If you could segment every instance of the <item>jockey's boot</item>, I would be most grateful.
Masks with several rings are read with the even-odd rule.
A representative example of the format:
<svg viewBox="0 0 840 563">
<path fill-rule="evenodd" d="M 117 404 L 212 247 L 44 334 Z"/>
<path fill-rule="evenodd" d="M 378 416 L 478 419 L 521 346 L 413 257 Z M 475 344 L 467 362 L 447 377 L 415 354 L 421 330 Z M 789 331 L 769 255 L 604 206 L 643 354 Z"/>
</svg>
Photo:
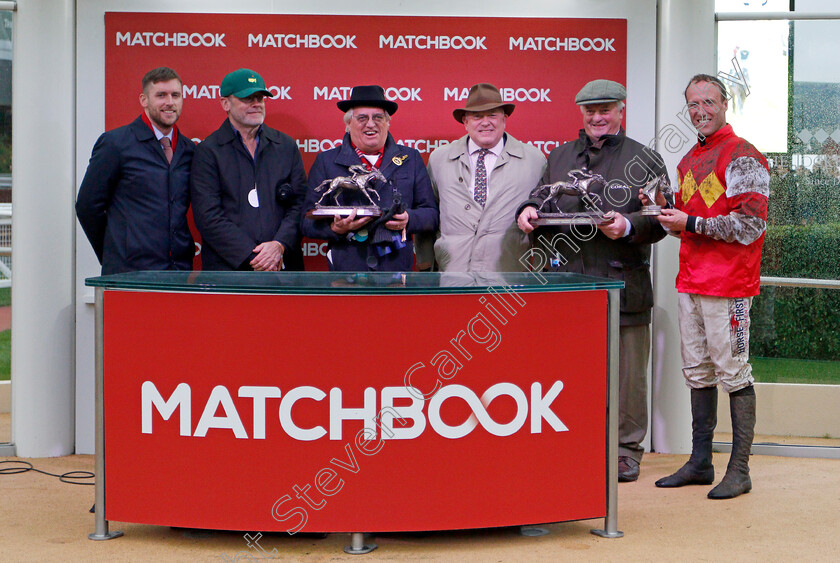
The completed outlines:
<svg viewBox="0 0 840 563">
<path fill-rule="evenodd" d="M 671 488 L 694 484 L 706 485 L 714 482 L 714 468 L 712 464 L 712 439 L 717 420 L 717 387 L 709 387 L 697 389 L 691 389 L 692 433 L 692 451 L 689 460 L 678 471 L 671 475 L 660 479 L 655 482 L 656 487 Z"/>
<path fill-rule="evenodd" d="M 733 434 L 733 438 L 731 454 L 725 475 L 721 482 L 708 493 L 708 499 L 729 499 L 751 491 L 748 462 L 754 435 L 756 404 L 755 393 L 753 384 L 729 394 Z"/>
</svg>

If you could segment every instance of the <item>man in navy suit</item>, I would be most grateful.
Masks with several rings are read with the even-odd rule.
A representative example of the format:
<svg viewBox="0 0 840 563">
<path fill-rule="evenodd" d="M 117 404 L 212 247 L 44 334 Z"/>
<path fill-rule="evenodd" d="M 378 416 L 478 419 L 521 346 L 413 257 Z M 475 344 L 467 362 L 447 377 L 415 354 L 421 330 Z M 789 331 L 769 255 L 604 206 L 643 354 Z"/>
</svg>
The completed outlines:
<svg viewBox="0 0 840 563">
<path fill-rule="evenodd" d="M 182 110 L 182 83 L 176 72 L 164 66 L 148 72 L 142 79 L 142 92 L 138 98 L 144 112 L 131 123 L 101 135 L 94 146 L 88 168 L 79 190 L 76 206 L 78 219 L 102 266 L 102 275 L 139 270 L 191 270 L 195 248 L 186 217 L 190 203 L 189 176 L 195 144 L 175 126 Z"/>
</svg>

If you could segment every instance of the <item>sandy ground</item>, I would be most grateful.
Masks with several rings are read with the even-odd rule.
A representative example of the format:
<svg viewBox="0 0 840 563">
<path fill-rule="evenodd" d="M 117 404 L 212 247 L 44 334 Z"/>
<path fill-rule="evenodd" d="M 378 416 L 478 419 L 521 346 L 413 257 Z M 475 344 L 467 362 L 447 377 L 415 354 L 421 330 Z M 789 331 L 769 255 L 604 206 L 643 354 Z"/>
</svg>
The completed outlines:
<svg viewBox="0 0 840 563">
<path fill-rule="evenodd" d="M 523 537 L 516 528 L 432 533 L 423 535 L 383 534 L 374 538 L 380 548 L 365 557 L 346 555 L 341 548 L 349 542 L 348 534 L 332 534 L 326 540 L 266 533 L 259 543 L 273 559 L 299 561 L 367 560 L 500 561 L 725 561 L 836 561 L 840 545 L 840 461 L 834 460 L 753 456 L 751 460 L 753 491 L 734 500 L 712 501 L 705 498 L 710 486 L 693 486 L 669 490 L 655 489 L 653 481 L 676 470 L 687 458 L 682 455 L 649 454 L 644 457 L 640 481 L 619 485 L 619 527 L 626 535 L 619 539 L 602 539 L 589 533 L 590 528 L 603 527 L 603 519 L 548 525 L 549 534 L 541 537 Z M 94 497 L 93 487 L 61 483 L 57 478 L 31 472 L 0 476 L 0 557 L 4 561 L 199 561 L 256 561 L 269 557 L 250 548 L 239 532 L 206 531 L 112 522 L 111 529 L 126 533 L 120 538 L 99 543 L 86 538 L 94 529 L 94 516 L 88 512 Z M 54 473 L 94 469 L 93 455 L 28 460 L 37 468 Z M 727 461 L 727 454 L 715 454 L 715 464 L 721 477 Z"/>
</svg>

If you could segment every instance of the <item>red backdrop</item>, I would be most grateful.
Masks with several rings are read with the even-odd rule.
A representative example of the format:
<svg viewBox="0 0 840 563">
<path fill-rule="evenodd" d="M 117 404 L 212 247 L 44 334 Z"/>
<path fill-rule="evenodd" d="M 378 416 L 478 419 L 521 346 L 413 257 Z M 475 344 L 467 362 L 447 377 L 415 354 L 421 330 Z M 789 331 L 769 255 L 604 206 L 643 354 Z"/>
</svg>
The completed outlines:
<svg viewBox="0 0 840 563">
<path fill-rule="evenodd" d="M 490 82 L 500 88 L 506 100 L 517 106 L 506 128 L 511 134 L 548 152 L 559 144 L 576 136 L 582 119 L 573 101 L 575 93 L 588 81 L 602 77 L 626 83 L 626 19 L 418 17 L 392 16 L 325 16 L 265 14 L 173 14 L 109 12 L 106 17 L 106 130 L 128 123 L 139 114 L 140 79 L 146 71 L 159 66 L 172 66 L 183 78 L 185 101 L 179 128 L 198 141 L 219 127 L 225 117 L 218 100 L 218 85 L 226 73 L 244 66 L 260 73 L 277 96 L 268 102 L 266 123 L 296 138 L 308 170 L 318 152 L 330 148 L 343 137 L 344 125 L 336 101 L 349 97 L 349 88 L 361 84 L 380 84 L 400 106 L 391 124 L 391 133 L 399 143 L 417 148 L 426 159 L 434 147 L 465 135 L 464 127 L 453 119 L 451 110 L 464 106 L 467 89 L 476 82 Z M 317 249 L 317 245 L 304 246 L 305 256 Z M 309 260 L 308 270 L 324 267 Z"/>
</svg>

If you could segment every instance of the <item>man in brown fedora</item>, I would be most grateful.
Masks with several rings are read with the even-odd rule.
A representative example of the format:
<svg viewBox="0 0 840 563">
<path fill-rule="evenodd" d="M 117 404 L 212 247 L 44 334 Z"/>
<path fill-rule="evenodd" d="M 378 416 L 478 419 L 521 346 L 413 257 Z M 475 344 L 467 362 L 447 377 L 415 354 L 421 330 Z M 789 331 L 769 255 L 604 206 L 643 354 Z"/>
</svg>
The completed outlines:
<svg viewBox="0 0 840 563">
<path fill-rule="evenodd" d="M 588 202 L 577 196 L 563 195 L 548 208 L 553 212 L 583 212 L 594 201 L 601 211 L 614 219 L 585 237 L 567 226 L 539 227 L 537 241 L 557 241 L 558 248 L 551 248 L 551 270 L 579 273 L 621 280 L 624 284 L 620 298 L 619 363 L 619 482 L 637 481 L 643 451 L 642 442 L 647 432 L 647 368 L 650 344 L 650 327 L 653 296 L 650 273 L 651 244 L 663 238 L 665 233 L 654 217 L 641 215 L 641 203 L 637 196 L 638 190 L 654 177 L 667 173 L 660 155 L 626 136 L 622 125 L 626 94 L 625 86 L 610 80 L 601 79 L 588 82 L 576 95 L 575 102 L 580 108 L 583 124 L 578 138 L 551 151 L 542 184 L 548 184 L 568 179 L 571 170 L 586 168 L 601 175 L 606 182 L 594 182 L 589 189 L 591 197 Z M 535 229 L 530 220 L 535 218 L 541 199 L 532 199 L 522 204 L 517 221 L 523 232 L 529 233 Z M 575 240 L 575 248 L 568 247 L 565 240 Z"/>
<path fill-rule="evenodd" d="M 546 166 L 546 157 L 533 146 L 521 142 L 505 131 L 507 120 L 514 110 L 514 104 L 504 102 L 498 89 L 491 84 L 481 83 L 471 87 L 465 107 L 453 110 L 454 120 L 464 124 L 467 134 L 450 144 L 438 148 L 430 156 L 428 168 L 434 190 L 440 204 L 440 233 L 434 244 L 434 257 L 439 271 L 477 272 L 522 271 L 523 265 L 519 259 L 528 249 L 528 237 L 516 227 L 515 212 L 518 206 L 538 183 Z M 425 256 L 418 255 L 418 262 L 425 262 Z"/>
</svg>

